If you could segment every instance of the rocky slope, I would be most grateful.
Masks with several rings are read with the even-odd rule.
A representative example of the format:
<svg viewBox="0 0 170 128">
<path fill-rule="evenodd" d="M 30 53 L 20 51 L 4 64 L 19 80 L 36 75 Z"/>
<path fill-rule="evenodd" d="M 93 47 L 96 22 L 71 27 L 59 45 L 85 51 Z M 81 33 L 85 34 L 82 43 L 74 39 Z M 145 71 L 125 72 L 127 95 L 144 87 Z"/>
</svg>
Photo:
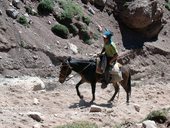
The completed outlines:
<svg viewBox="0 0 170 128">
<path fill-rule="evenodd" d="M 131 113 L 129 118 L 130 118 L 132 122 L 142 119 L 150 111 L 164 107 L 168 107 L 169 103 L 168 103 L 170 91 L 170 67 L 170 45 L 169 40 L 170 36 L 169 19 L 169 11 L 164 7 L 165 1 L 159 1 L 162 12 L 153 11 L 151 7 L 156 7 L 150 3 L 146 6 L 142 6 L 141 1 L 137 0 L 128 4 L 127 8 L 122 8 L 116 0 L 114 1 L 109 0 L 105 1 L 86 1 L 75 0 L 82 8 L 84 14 L 90 16 L 92 22 L 88 26 L 89 31 L 98 33 L 98 40 L 94 40 L 91 45 L 84 44 L 78 35 L 69 37 L 68 39 L 64 39 L 57 36 L 51 31 L 51 27 L 58 22 L 52 13 L 46 16 L 35 15 L 30 15 L 26 14 L 25 6 L 31 6 L 37 13 L 37 7 L 40 1 L 34 0 L 21 0 L 17 6 L 13 0 L 0 0 L 0 75 L 3 83 L 3 77 L 10 77 L 10 80 L 15 80 L 14 77 L 29 76 L 36 76 L 45 78 L 50 84 L 50 79 L 54 78 L 52 84 L 54 88 L 61 84 L 56 81 L 58 78 L 60 61 L 57 58 L 61 56 L 71 56 L 77 58 L 86 58 L 84 59 L 94 58 L 93 56 L 101 50 L 103 41 L 101 35 L 105 28 L 110 29 L 114 34 L 114 39 L 119 51 L 122 63 L 130 65 L 132 76 L 132 82 L 134 86 L 133 90 L 134 92 L 131 105 L 127 107 L 124 103 L 124 98 L 123 96 L 119 99 L 121 103 L 116 103 L 112 108 L 108 115 L 107 111 L 100 114 L 87 114 L 89 107 L 82 109 L 73 105 L 74 108 L 70 109 L 69 107 L 71 103 L 77 105 L 78 98 L 73 87 L 77 79 L 65 84 L 72 86 L 56 89 L 58 90 L 43 93 L 39 92 L 34 92 L 30 89 L 26 90 L 17 86 L 13 86 L 7 79 L 5 86 L 2 82 L 1 95 L 5 98 L 1 100 L 2 113 L 1 118 L 3 117 L 8 118 L 11 114 L 14 116 L 7 121 L 2 119 L 2 127 L 11 127 L 14 125 L 22 127 L 32 127 L 35 122 L 28 122 L 29 118 L 22 115 L 23 110 L 20 111 L 20 105 L 24 108 L 28 107 L 30 111 L 35 111 L 44 112 L 46 116 L 53 115 L 44 125 L 48 127 L 74 121 L 77 118 L 83 114 L 84 119 L 96 122 L 102 127 L 110 127 L 114 125 L 110 123 L 112 120 L 119 123 L 128 120 L 128 114 Z M 136 14 L 138 19 L 139 16 L 140 8 L 133 9 L 139 5 L 146 8 L 146 15 L 150 14 L 150 10 L 155 13 L 148 18 L 143 14 L 143 19 L 139 19 L 140 21 L 141 22 L 148 20 L 148 22 L 144 22 L 144 27 L 136 30 L 133 25 L 137 25 L 138 29 L 140 24 L 129 22 Z M 144 34 L 150 27 L 151 20 L 160 21 L 160 26 L 151 26 L 157 30 L 155 31 L 151 31 L 156 33 L 156 38 L 149 38 Z M 107 90 L 98 89 L 96 104 L 101 104 L 107 100 L 108 92 Z M 26 27 L 17 22 L 16 13 L 19 17 L 25 15 L 29 21 L 29 27 Z M 31 109 L 32 101 L 31 97 L 36 97 L 43 100 L 37 110 L 35 106 Z M 138 113 L 133 109 L 130 111 L 134 106 L 134 104 L 138 104 L 142 110 Z M 89 91 L 90 89 L 85 87 L 81 89 L 85 92 L 88 100 L 90 96 Z M 49 99 L 52 99 L 53 105 L 51 112 L 48 110 Z M 127 10 L 134 15 L 118 13 L 122 9 L 127 13 Z M 54 113 L 59 113 L 60 111 L 64 111 L 63 115 L 59 115 L 53 118 Z M 13 16 L 11 17 L 6 11 L 12 8 Z M 55 3 L 55 9 L 58 9 L 58 3 Z M 139 115 L 138 118 L 134 119 L 135 114 Z M 127 15 L 129 15 L 129 19 L 126 21 Z M 101 120 L 106 116 L 107 120 Z M 4 110 L 5 107 L 12 109 Z M 63 105 L 63 101 L 68 105 Z M 142 2 L 151 2 L 146 0 Z M 16 108 L 16 113 L 14 112 L 14 108 Z M 71 114 L 76 115 L 74 118 Z M 71 95 L 67 99 L 67 95 Z M 68 114 L 68 118 L 64 118 Z M 100 115 L 100 119 L 96 117 Z M 73 95 L 74 97 L 70 99 Z"/>
</svg>

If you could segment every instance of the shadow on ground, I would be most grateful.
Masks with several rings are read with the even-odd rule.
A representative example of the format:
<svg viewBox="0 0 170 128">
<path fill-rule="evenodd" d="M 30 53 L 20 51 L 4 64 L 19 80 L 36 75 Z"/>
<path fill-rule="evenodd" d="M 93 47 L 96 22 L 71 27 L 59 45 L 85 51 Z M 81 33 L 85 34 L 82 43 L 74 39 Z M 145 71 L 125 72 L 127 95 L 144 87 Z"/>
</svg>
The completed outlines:
<svg viewBox="0 0 170 128">
<path fill-rule="evenodd" d="M 69 108 L 81 108 L 82 109 L 87 108 L 92 106 L 90 105 L 94 105 L 102 107 L 111 108 L 113 107 L 113 104 L 111 103 L 106 103 L 98 104 L 94 102 L 86 102 L 86 101 L 82 99 L 78 102 L 80 103 L 75 103 L 69 106 Z"/>
</svg>

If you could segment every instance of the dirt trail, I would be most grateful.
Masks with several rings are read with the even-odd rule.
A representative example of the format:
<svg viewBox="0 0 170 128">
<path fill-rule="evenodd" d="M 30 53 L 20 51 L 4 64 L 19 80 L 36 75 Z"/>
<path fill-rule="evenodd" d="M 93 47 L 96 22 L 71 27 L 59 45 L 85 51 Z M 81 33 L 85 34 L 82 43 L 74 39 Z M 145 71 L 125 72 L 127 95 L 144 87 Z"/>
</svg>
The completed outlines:
<svg viewBox="0 0 170 128">
<path fill-rule="evenodd" d="M 148 113 L 154 110 L 163 108 L 170 107 L 169 101 L 170 93 L 170 84 L 165 85 L 165 84 L 142 85 L 142 83 L 138 84 L 132 88 L 132 95 L 130 99 L 130 105 L 125 105 L 126 98 L 125 91 L 121 87 L 118 99 L 117 96 L 115 100 L 112 104 L 108 104 L 107 101 L 112 95 L 114 90 L 111 84 L 104 90 L 101 89 L 99 83 L 96 90 L 96 99 L 94 104 L 102 107 L 102 112 L 94 113 L 89 112 L 90 108 L 89 102 L 92 98 L 90 85 L 84 83 L 80 88 L 81 93 L 84 95 L 84 101 L 79 99 L 76 93 L 74 86 L 76 79 L 71 80 L 62 85 L 57 82 L 57 78 L 53 79 L 43 79 L 46 85 L 47 85 L 51 88 L 56 87 L 54 90 L 48 91 L 32 91 L 31 84 L 26 84 L 30 81 L 34 81 L 32 77 L 25 77 L 27 78 L 1 79 L 0 87 L 1 85 L 0 92 L 1 99 L 0 102 L 0 128 L 17 128 L 19 127 L 24 128 L 28 128 L 32 127 L 36 124 L 40 124 L 42 128 L 43 127 L 47 128 L 76 121 L 88 121 L 93 122 L 97 124 L 101 127 L 110 128 L 117 123 L 121 123 L 127 121 L 134 122 L 138 122 L 145 118 Z M 40 112 L 44 117 L 44 121 L 40 123 L 27 116 L 27 112 Z M 34 106 L 34 101 L 35 97 L 40 103 Z M 139 107 L 139 112 L 134 108 Z M 25 81 L 25 83 L 22 82 Z"/>
</svg>

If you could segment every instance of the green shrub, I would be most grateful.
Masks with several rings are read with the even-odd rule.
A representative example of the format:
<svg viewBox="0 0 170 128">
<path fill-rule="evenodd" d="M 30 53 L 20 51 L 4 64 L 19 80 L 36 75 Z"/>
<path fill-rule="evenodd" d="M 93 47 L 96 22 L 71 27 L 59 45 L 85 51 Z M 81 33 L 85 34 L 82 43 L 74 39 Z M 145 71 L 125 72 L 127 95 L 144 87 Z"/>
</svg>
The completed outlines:
<svg viewBox="0 0 170 128">
<path fill-rule="evenodd" d="M 30 6 L 25 6 L 26 12 L 29 14 L 33 13 L 32 12 L 32 7 Z"/>
<path fill-rule="evenodd" d="M 25 16 L 22 16 L 18 18 L 20 19 L 16 20 L 21 24 L 25 26 L 29 25 L 28 24 L 28 22 Z"/>
<path fill-rule="evenodd" d="M 67 10 L 65 10 L 65 11 L 61 13 L 58 17 L 58 21 L 64 23 L 64 24 L 68 24 L 72 23 L 72 21 L 73 15 Z"/>
<path fill-rule="evenodd" d="M 99 34 L 95 33 L 93 33 L 93 38 L 94 40 L 98 40 L 99 38 Z"/>
<path fill-rule="evenodd" d="M 82 30 L 80 33 L 80 37 L 84 42 L 85 43 L 90 45 L 91 44 L 91 40 L 90 33 L 86 30 Z"/>
<path fill-rule="evenodd" d="M 91 39 L 87 40 L 85 40 L 84 43 L 90 45 L 93 43 Z"/>
<path fill-rule="evenodd" d="M 169 110 L 165 109 L 161 109 L 163 110 L 159 110 L 153 111 L 147 115 L 148 116 L 144 119 L 147 120 L 154 120 L 156 122 L 160 123 L 164 123 L 167 119 L 166 115 L 167 117 L 167 111 Z"/>
<path fill-rule="evenodd" d="M 61 14 L 57 17 L 59 21 L 64 22 L 67 24 L 72 22 L 73 17 L 76 17 L 78 20 L 81 16 L 82 18 L 83 13 L 82 8 L 77 4 L 73 1 L 71 0 L 60 0 L 59 2 L 60 6 L 63 10 L 63 12 L 61 12 Z"/>
<path fill-rule="evenodd" d="M 41 1 L 38 6 L 37 9 L 39 14 L 42 15 L 47 15 L 53 11 L 54 4 L 53 0 L 41 0 Z"/>
<path fill-rule="evenodd" d="M 83 30 L 87 30 L 88 28 L 88 26 L 84 23 L 81 21 L 79 21 L 73 24 L 81 31 Z"/>
<path fill-rule="evenodd" d="M 33 11 L 33 10 L 31 6 L 25 6 L 26 12 L 31 15 L 37 15 L 37 13 Z"/>
<path fill-rule="evenodd" d="M 74 123 L 61 126 L 54 127 L 57 128 L 98 128 L 98 126 L 96 124 L 87 122 L 76 122 Z"/>
<path fill-rule="evenodd" d="M 88 26 L 89 25 L 91 21 L 90 17 L 84 16 L 82 17 L 84 24 L 85 22 Z"/>
<path fill-rule="evenodd" d="M 70 34 L 71 32 L 74 36 L 78 34 L 79 30 L 78 29 L 74 24 L 70 24 L 68 27 Z"/>
<path fill-rule="evenodd" d="M 51 29 L 54 34 L 61 37 L 66 39 L 66 37 L 67 39 L 69 35 L 69 31 L 68 29 L 65 25 L 59 24 L 55 24 L 57 25 L 54 25 Z"/>
<path fill-rule="evenodd" d="M 64 11 L 65 10 L 70 11 L 70 12 L 73 16 L 77 15 L 81 15 L 82 17 L 83 12 L 81 7 L 75 2 L 71 0 L 60 0 L 59 2 L 61 9 L 62 7 Z"/>
<path fill-rule="evenodd" d="M 170 0 L 167 1 L 169 2 L 165 3 L 165 8 L 167 8 L 170 12 Z"/>
</svg>

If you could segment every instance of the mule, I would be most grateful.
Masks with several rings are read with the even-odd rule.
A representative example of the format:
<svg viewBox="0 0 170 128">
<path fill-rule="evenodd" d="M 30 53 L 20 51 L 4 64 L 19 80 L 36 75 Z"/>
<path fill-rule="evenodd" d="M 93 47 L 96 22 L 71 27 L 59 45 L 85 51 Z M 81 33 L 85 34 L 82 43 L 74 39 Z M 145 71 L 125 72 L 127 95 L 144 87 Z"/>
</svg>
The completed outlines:
<svg viewBox="0 0 170 128">
<path fill-rule="evenodd" d="M 83 100 L 83 95 L 80 94 L 79 87 L 82 84 L 86 82 L 91 84 L 92 92 L 92 98 L 91 102 L 93 102 L 95 99 L 95 97 L 96 83 L 99 82 L 101 83 L 103 79 L 103 75 L 96 73 L 96 62 L 93 60 L 84 60 L 76 59 L 69 57 L 71 58 L 68 58 L 64 61 L 62 61 L 62 64 L 60 68 L 59 81 L 60 83 L 64 83 L 64 82 L 66 79 L 71 73 L 73 71 L 77 72 L 81 77 L 81 79 L 76 85 L 76 90 L 77 94 L 81 100 L 82 98 Z M 108 102 L 109 102 L 113 101 L 116 95 L 119 91 L 119 85 L 121 85 L 124 89 L 126 93 L 126 102 L 129 103 L 129 98 L 131 94 L 131 80 L 130 69 L 126 66 L 122 66 L 121 68 L 122 76 L 123 80 L 119 82 L 113 82 L 113 87 L 114 85 L 115 92 L 111 98 Z"/>
</svg>

